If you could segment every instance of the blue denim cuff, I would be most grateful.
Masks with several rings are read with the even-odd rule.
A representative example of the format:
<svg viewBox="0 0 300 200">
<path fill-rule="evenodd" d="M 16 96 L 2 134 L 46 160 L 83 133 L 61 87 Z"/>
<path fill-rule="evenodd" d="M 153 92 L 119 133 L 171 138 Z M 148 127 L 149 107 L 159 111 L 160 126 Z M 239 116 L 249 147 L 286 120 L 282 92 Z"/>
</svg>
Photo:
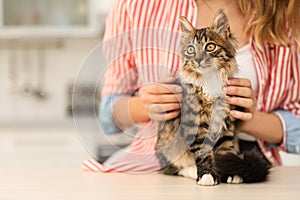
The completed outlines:
<svg viewBox="0 0 300 200">
<path fill-rule="evenodd" d="M 102 129 L 105 134 L 117 134 L 122 132 L 122 131 L 118 126 L 115 121 L 112 115 L 112 110 L 114 103 L 123 95 L 116 94 L 112 94 L 114 95 L 109 95 L 102 98 L 100 106 L 99 115 L 99 119 L 100 125 Z"/>
<path fill-rule="evenodd" d="M 300 154 L 300 119 L 298 118 L 292 113 L 288 111 L 284 110 L 276 110 L 275 112 L 281 119 L 284 127 L 285 133 L 285 139 L 286 151 L 289 153 Z"/>
</svg>

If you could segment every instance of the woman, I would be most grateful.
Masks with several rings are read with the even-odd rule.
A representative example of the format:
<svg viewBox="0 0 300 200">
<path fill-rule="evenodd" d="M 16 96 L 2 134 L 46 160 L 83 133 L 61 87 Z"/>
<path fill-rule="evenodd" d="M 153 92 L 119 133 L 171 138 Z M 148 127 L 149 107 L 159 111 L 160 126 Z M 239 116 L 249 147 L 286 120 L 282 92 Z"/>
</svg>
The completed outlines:
<svg viewBox="0 0 300 200">
<path fill-rule="evenodd" d="M 107 19 L 104 43 L 107 48 L 107 57 L 112 61 L 106 73 L 106 81 L 102 93 L 103 100 L 101 104 L 100 119 L 102 127 L 107 133 L 117 132 L 137 123 L 141 124 L 132 144 L 126 149 L 113 156 L 103 165 L 91 159 L 83 163 L 84 169 L 92 171 L 151 171 L 159 169 L 159 165 L 154 155 L 157 129 L 157 122 L 173 118 L 179 115 L 181 88 L 172 84 L 180 63 L 180 58 L 176 52 L 180 39 L 177 34 L 179 30 L 179 16 L 184 16 L 198 28 L 210 26 L 214 16 L 218 9 L 223 9 L 228 18 L 231 29 L 239 42 L 237 57 L 240 71 L 236 78 L 231 79 L 224 89 L 230 97 L 229 103 L 243 107 L 244 111 L 231 110 L 231 115 L 242 122 L 237 125 L 242 150 L 257 146 L 273 165 L 282 165 L 278 152 L 281 149 L 291 153 L 299 153 L 300 139 L 300 71 L 298 56 L 298 42 L 299 28 L 295 22 L 298 18 L 299 0 L 284 0 L 280 1 L 272 0 L 263 1 L 257 0 L 181 0 L 153 0 L 149 1 L 129 0 L 116 0 L 110 14 Z"/>
</svg>

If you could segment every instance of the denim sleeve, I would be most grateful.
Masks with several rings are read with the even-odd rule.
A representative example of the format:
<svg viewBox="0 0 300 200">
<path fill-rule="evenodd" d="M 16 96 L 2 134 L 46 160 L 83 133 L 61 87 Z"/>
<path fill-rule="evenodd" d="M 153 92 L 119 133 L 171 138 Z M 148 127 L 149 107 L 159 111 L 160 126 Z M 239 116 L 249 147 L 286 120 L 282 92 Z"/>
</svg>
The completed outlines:
<svg viewBox="0 0 300 200">
<path fill-rule="evenodd" d="M 288 111 L 284 110 L 278 110 L 274 112 L 280 117 L 280 118 L 283 124 L 284 129 L 285 133 L 284 140 L 286 151 L 289 153 L 300 154 L 300 119 L 298 118 L 292 113 Z"/>
<path fill-rule="evenodd" d="M 100 106 L 99 115 L 99 119 L 100 125 L 102 129 L 105 134 L 116 134 L 122 132 L 122 131 L 118 126 L 115 121 L 112 115 L 112 108 L 114 104 L 122 95 L 116 94 L 112 94 L 114 95 L 108 95 L 102 98 Z"/>
</svg>

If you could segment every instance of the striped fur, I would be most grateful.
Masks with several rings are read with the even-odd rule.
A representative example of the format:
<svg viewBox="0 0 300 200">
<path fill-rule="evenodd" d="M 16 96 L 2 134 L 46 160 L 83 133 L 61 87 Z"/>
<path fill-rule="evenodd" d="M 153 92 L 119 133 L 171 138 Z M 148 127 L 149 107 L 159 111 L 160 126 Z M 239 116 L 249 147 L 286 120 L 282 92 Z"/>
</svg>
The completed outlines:
<svg viewBox="0 0 300 200">
<path fill-rule="evenodd" d="M 182 51 L 183 63 L 177 83 L 183 87 L 183 99 L 181 107 L 181 115 L 175 119 L 170 120 L 161 124 L 159 128 L 157 146 L 156 144 L 157 156 L 160 161 L 163 173 L 168 174 L 177 174 L 185 176 L 183 172 L 185 169 L 196 165 L 197 178 L 197 182 L 202 185 L 214 185 L 225 180 L 232 182 L 232 177 L 237 177 L 238 182 L 257 182 L 266 180 L 268 173 L 269 165 L 262 156 L 256 156 L 256 153 L 247 153 L 244 155 L 238 155 L 238 146 L 236 138 L 234 134 L 234 120 L 229 114 L 230 110 L 230 106 L 226 101 L 225 94 L 222 89 L 225 85 L 227 80 L 237 71 L 237 65 L 235 59 L 236 45 L 236 41 L 232 36 L 229 30 L 227 19 L 223 12 L 219 11 L 212 26 L 204 29 L 196 29 L 184 18 L 181 19 L 182 34 Z M 262 166 L 258 166 L 249 173 L 248 167 L 252 166 L 260 162 Z M 238 174 L 233 174 L 235 170 Z M 226 163 L 230 160 L 230 164 Z M 251 161 L 256 162 L 251 164 Z M 194 176 L 186 175 L 190 177 Z"/>
</svg>

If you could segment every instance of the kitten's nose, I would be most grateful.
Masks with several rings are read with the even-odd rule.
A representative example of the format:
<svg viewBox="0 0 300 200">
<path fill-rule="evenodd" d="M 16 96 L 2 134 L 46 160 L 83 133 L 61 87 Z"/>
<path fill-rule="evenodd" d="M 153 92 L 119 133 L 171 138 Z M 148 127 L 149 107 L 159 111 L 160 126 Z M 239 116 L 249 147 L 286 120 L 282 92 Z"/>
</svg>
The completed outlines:
<svg viewBox="0 0 300 200">
<path fill-rule="evenodd" d="M 200 64 L 203 59 L 203 55 L 200 56 L 195 59 L 198 64 L 200 65 Z"/>
<path fill-rule="evenodd" d="M 198 56 L 197 57 L 196 59 L 195 59 L 198 64 L 201 65 L 200 63 L 202 62 L 203 65 L 203 60 L 205 64 L 207 62 L 211 59 L 210 58 L 207 54 L 203 53 Z"/>
</svg>

